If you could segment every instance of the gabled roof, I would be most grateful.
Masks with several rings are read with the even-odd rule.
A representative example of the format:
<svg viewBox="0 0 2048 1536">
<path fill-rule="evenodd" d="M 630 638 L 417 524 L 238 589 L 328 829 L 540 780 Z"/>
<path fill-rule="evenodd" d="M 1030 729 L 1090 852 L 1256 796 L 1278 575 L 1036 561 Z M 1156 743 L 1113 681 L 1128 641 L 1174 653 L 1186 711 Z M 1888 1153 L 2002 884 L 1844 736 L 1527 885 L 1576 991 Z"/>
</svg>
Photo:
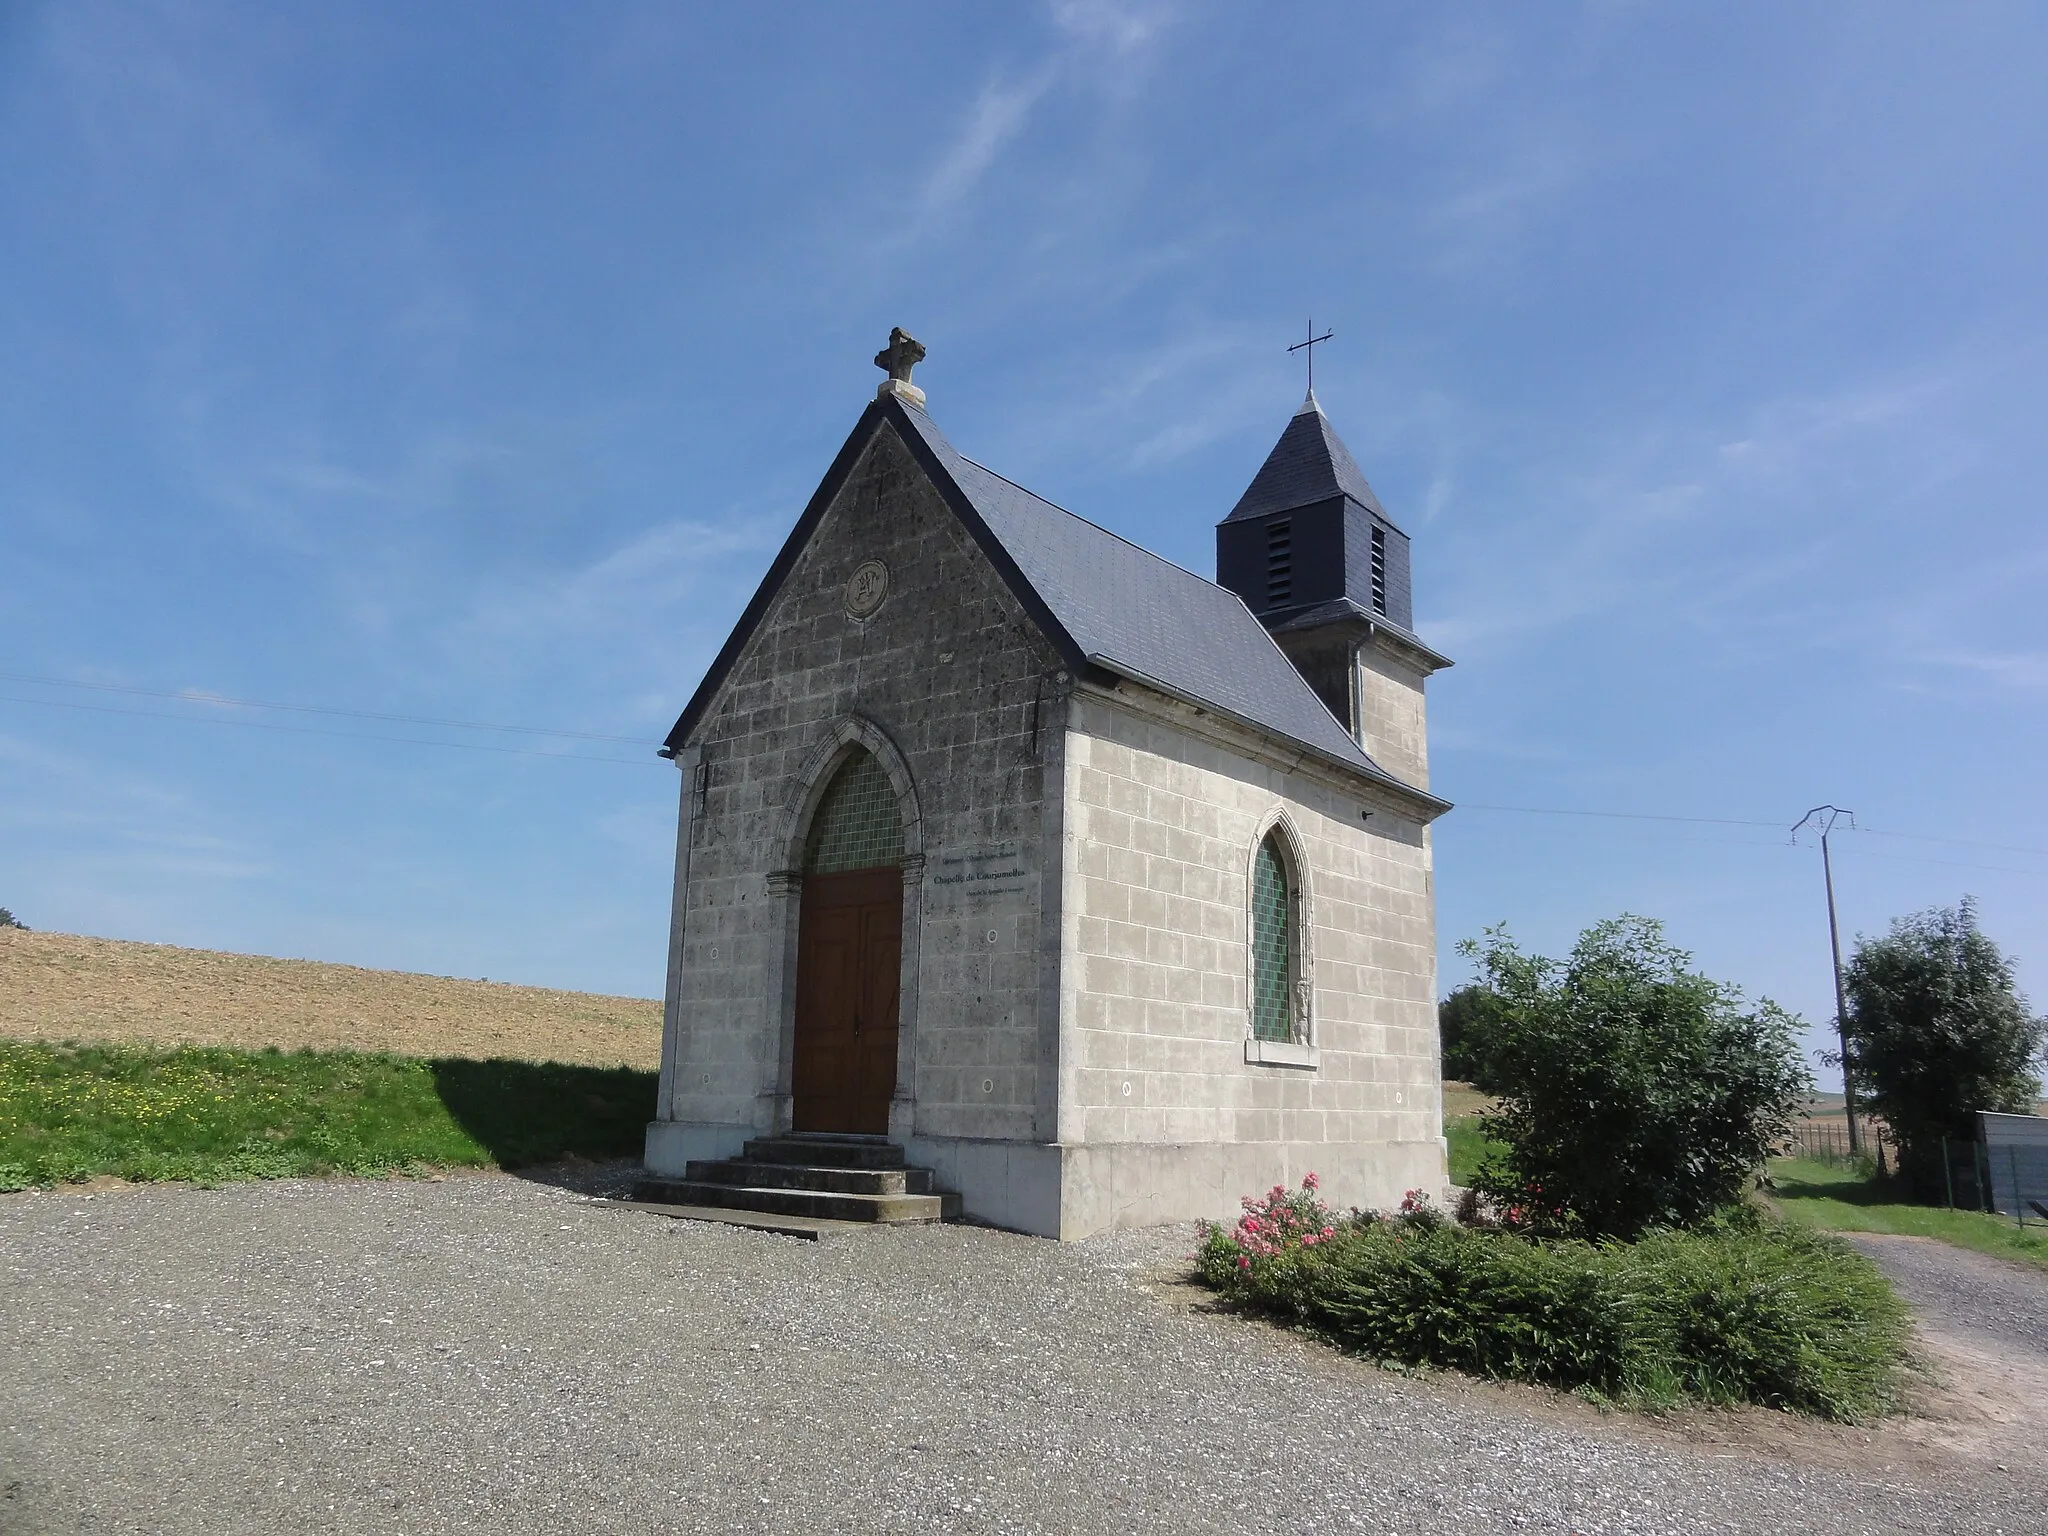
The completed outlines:
<svg viewBox="0 0 2048 1536">
<path fill-rule="evenodd" d="M 1385 615 L 1369 609 L 1348 597 L 1339 597 L 1292 608 L 1269 610 L 1261 622 L 1275 635 L 1322 628 L 1347 620 L 1352 621 L 1363 630 L 1390 634 L 1412 650 L 1432 672 L 1455 665 L 1450 659 L 1426 644 L 1413 630 L 1394 622 Z"/>
<path fill-rule="evenodd" d="M 1334 430 L 1311 391 L 1252 481 L 1224 522 L 1240 521 L 1316 504 L 1343 495 L 1365 507 L 1390 526 L 1394 526 L 1352 456 Z"/>
<path fill-rule="evenodd" d="M 666 742 L 668 751 L 679 750 L 703 714 L 875 431 L 893 427 L 985 555 L 1077 676 L 1094 671 L 1120 675 L 1293 742 L 1319 756 L 1437 805 L 1445 804 L 1384 772 L 1352 739 L 1237 595 L 1064 510 L 958 453 L 925 413 L 891 396 L 869 405 Z"/>
</svg>

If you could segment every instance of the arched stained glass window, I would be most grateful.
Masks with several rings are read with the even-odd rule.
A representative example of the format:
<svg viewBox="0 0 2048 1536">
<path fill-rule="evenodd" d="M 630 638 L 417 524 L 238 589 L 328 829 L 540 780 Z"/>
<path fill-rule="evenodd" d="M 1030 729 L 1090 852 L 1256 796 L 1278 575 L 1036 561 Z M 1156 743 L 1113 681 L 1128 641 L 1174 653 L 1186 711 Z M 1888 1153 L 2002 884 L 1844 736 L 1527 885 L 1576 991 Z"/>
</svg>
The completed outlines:
<svg viewBox="0 0 2048 1536">
<path fill-rule="evenodd" d="M 870 752 L 855 751 L 834 774 L 815 813 L 806 842 L 804 868 L 808 874 L 822 874 L 902 864 L 902 825 L 895 788 L 882 766 Z"/>
<path fill-rule="evenodd" d="M 1298 948 L 1292 886 L 1277 830 L 1262 840 L 1255 858 L 1252 886 L 1251 994 L 1254 1038 L 1285 1043 L 1293 1039 L 1291 997 Z"/>
</svg>

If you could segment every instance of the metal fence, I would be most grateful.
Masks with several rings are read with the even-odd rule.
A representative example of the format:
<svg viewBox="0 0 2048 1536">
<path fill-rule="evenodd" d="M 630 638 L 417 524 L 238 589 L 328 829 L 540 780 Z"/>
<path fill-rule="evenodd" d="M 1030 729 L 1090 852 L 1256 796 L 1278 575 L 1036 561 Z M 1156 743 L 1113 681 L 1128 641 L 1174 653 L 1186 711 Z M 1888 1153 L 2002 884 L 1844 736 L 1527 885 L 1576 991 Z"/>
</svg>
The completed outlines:
<svg viewBox="0 0 2048 1536">
<path fill-rule="evenodd" d="M 2048 1117 L 1982 1112 L 1978 1115 L 1987 1199 L 1984 1207 L 2011 1216 L 2023 1226 L 2030 1221 L 2048 1222 Z"/>
<path fill-rule="evenodd" d="M 1934 1169 L 1929 1166 L 1920 1179 L 1921 1195 L 1930 1201 L 1940 1198 L 1950 1209 L 1991 1210 L 1991 1191 L 1985 1172 L 1984 1148 L 1981 1142 L 1946 1140 L 1940 1144 L 1940 1188 L 1933 1188 Z"/>
<path fill-rule="evenodd" d="M 1950 1208 L 2002 1213 L 2022 1223 L 2048 1222 L 2048 1118 L 1980 1115 L 1980 1139 L 1937 1142 L 1927 1156 L 1904 1165 L 1879 1124 L 1858 1117 L 1860 1148 L 1852 1151 L 1845 1121 L 1805 1121 L 1794 1127 L 1782 1154 L 1837 1166 L 1862 1164 L 1917 1200 Z"/>
<path fill-rule="evenodd" d="M 1859 1152 L 1851 1149 L 1846 1121 L 1802 1121 L 1794 1127 L 1784 1155 L 1804 1158 L 1831 1164 L 1842 1164 L 1873 1159 L 1879 1139 L 1878 1126 L 1866 1119 L 1859 1119 L 1858 1127 L 1862 1148 Z"/>
</svg>

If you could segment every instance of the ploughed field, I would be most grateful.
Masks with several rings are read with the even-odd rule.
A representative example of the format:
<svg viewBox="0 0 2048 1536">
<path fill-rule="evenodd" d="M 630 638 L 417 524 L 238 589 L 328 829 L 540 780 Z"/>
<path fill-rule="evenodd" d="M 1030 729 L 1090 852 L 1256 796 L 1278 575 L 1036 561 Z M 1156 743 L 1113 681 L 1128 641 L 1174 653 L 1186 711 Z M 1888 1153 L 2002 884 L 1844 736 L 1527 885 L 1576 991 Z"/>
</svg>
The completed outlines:
<svg viewBox="0 0 2048 1536">
<path fill-rule="evenodd" d="M 659 1001 L 51 933 L 0 929 L 0 1040 L 387 1052 L 415 1058 L 493 1058 L 599 1066 L 659 1067 L 661 1025 Z"/>
</svg>

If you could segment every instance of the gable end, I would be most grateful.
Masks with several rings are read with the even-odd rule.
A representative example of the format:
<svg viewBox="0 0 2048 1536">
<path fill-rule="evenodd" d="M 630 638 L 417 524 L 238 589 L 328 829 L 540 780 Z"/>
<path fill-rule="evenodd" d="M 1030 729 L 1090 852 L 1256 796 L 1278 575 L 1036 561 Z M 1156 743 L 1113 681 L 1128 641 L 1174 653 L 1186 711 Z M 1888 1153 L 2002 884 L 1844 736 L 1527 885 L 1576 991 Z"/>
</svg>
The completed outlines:
<svg viewBox="0 0 2048 1536">
<path fill-rule="evenodd" d="M 977 512 L 974 505 L 905 414 L 908 408 L 892 395 L 872 402 L 863 412 L 662 746 L 660 755 L 672 758 L 688 741 L 809 544 L 816 529 L 875 436 L 886 424 L 895 434 L 1028 615 L 1060 655 L 1070 672 L 1078 676 L 1088 669 L 1088 659 Z"/>
</svg>

